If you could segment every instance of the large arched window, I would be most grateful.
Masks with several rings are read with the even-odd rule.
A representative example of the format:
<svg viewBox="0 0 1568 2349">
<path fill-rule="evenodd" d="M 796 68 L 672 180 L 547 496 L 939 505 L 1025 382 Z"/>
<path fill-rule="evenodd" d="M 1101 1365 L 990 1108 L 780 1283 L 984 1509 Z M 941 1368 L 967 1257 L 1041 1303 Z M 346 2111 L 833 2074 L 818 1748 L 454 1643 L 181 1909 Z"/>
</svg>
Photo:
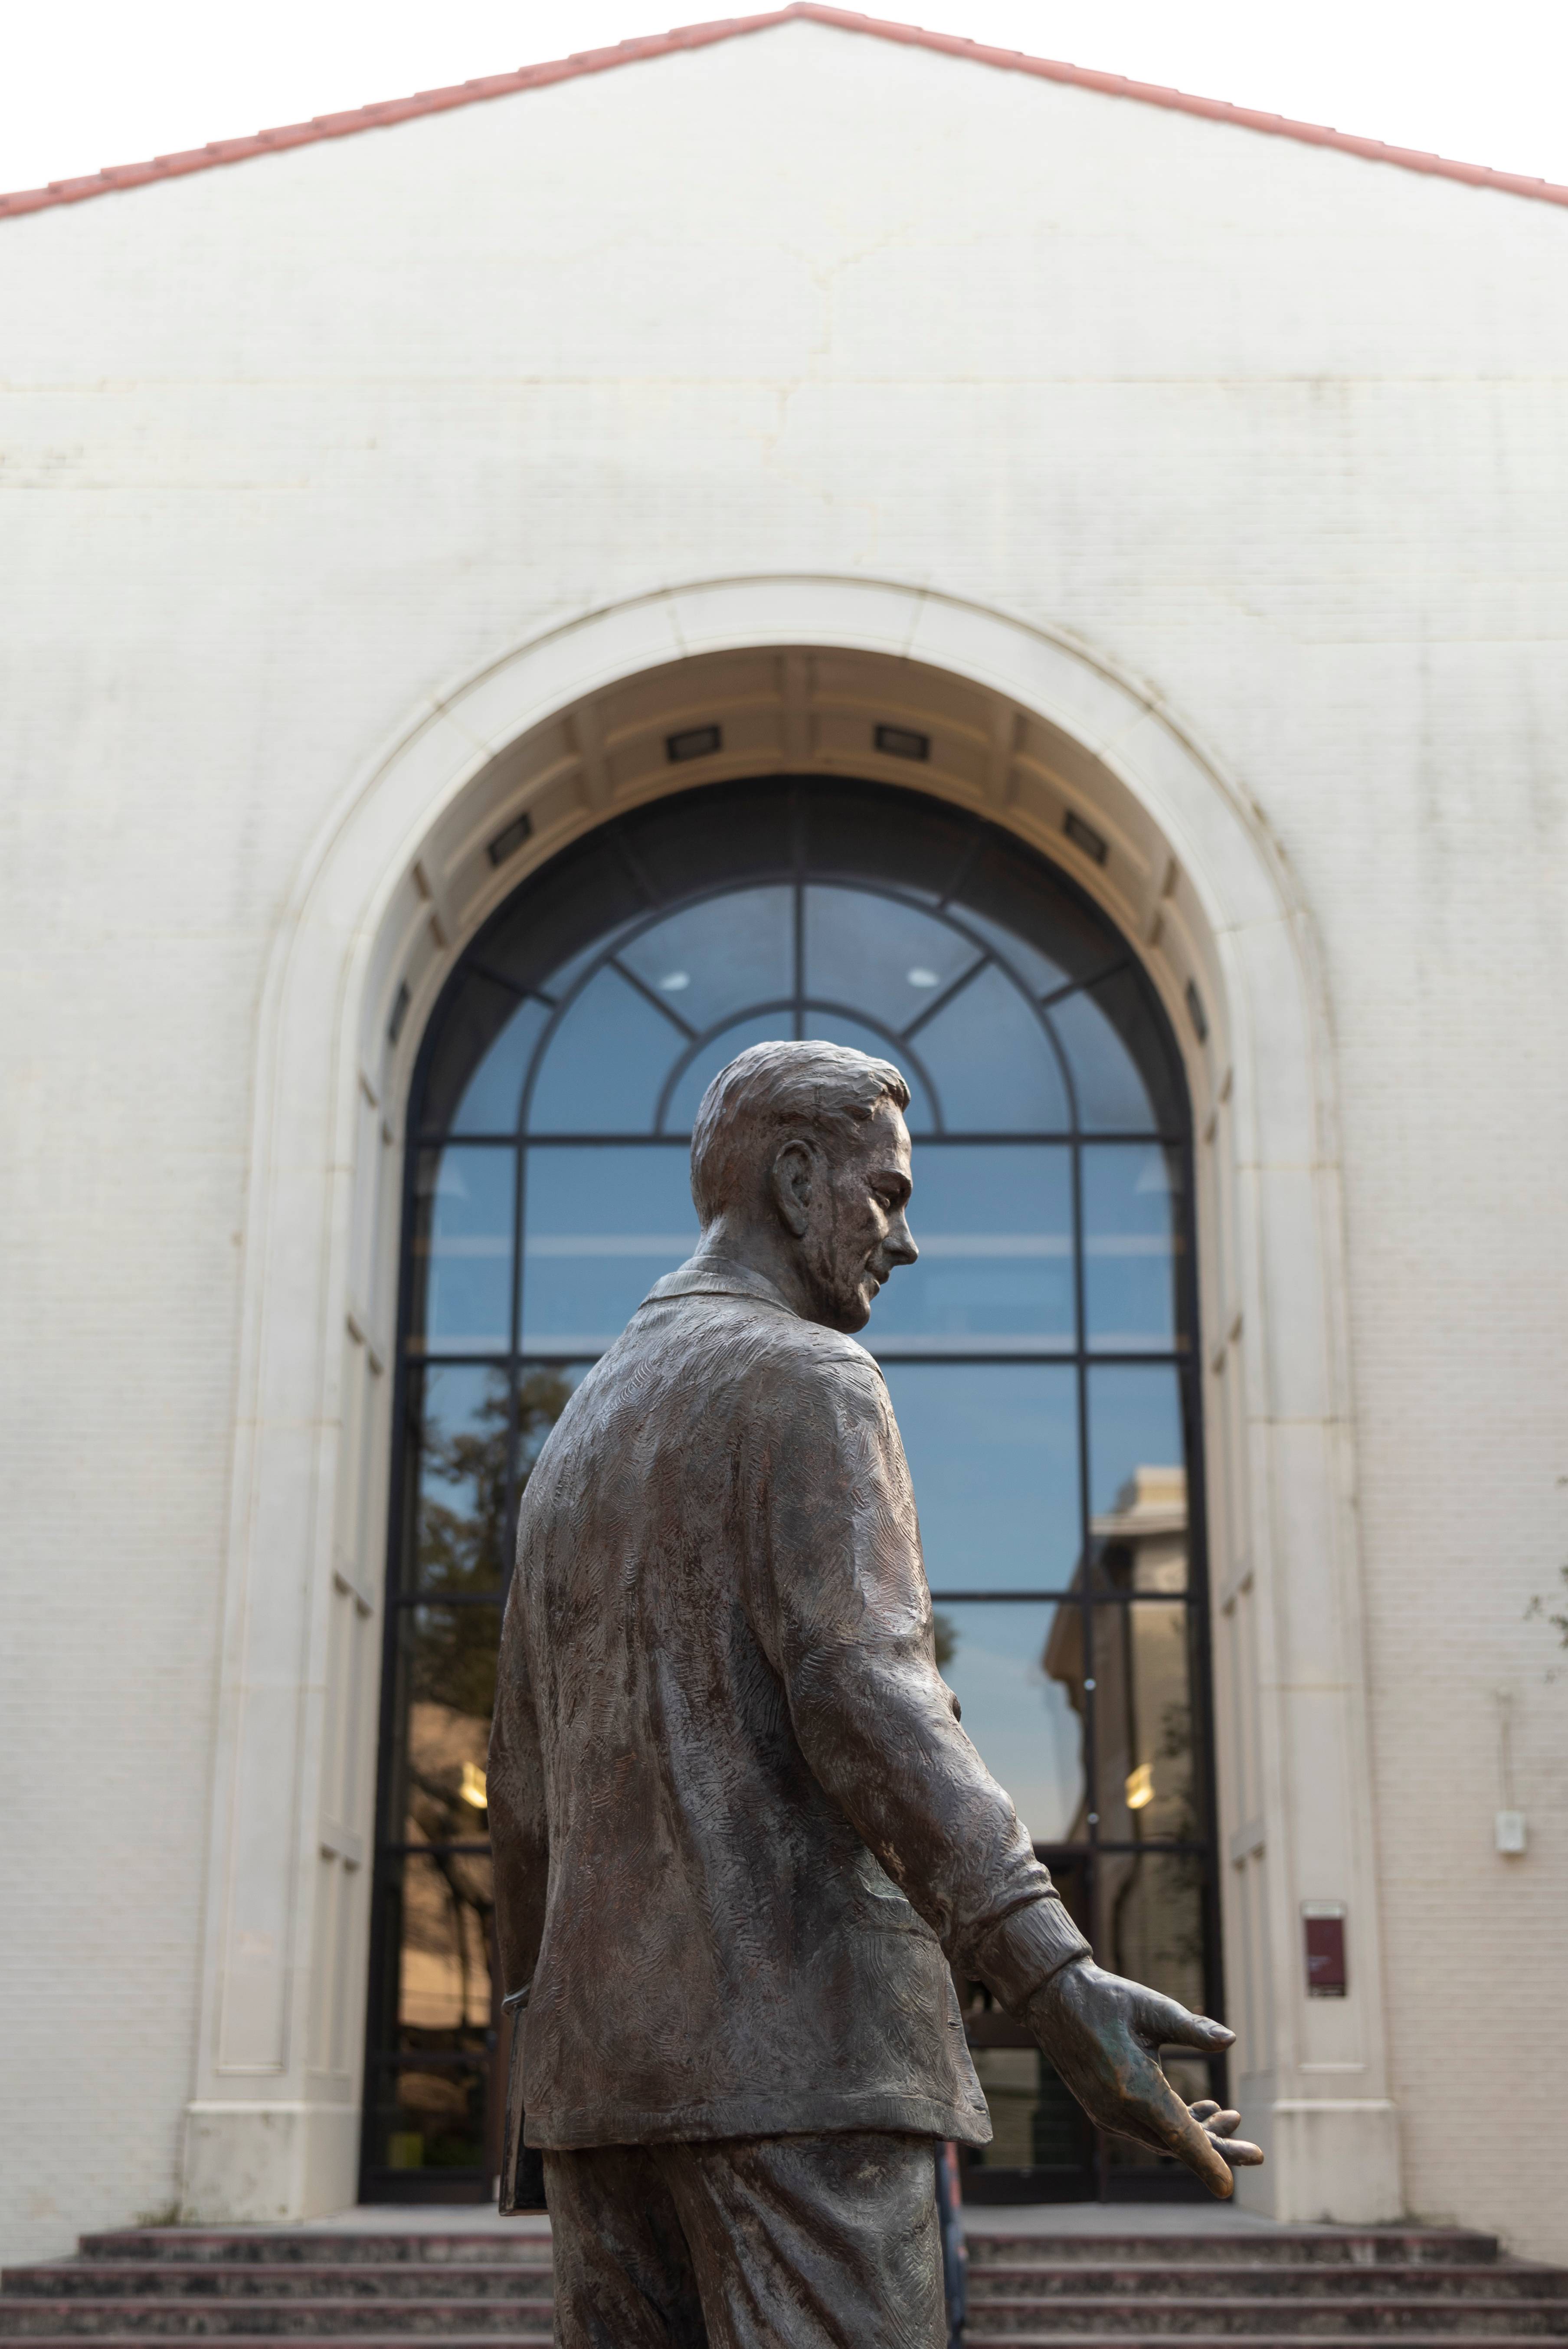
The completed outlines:
<svg viewBox="0 0 1568 2349">
<path fill-rule="evenodd" d="M 944 1667 L 983 1755 L 1007 1789 L 1103 1963 L 1214 2010 L 1215 1971 L 1185 1087 L 1164 1018 L 1129 945 L 1063 875 L 1002 831 L 928 799 L 871 785 L 784 779 L 693 792 L 610 823 L 527 880 L 472 943 L 444 994 L 419 1060 L 411 1107 L 366 2110 L 365 2192 L 387 2199 L 481 2191 L 496 2166 L 496 1999 L 483 1774 L 498 1630 L 519 1490 L 573 1384 L 697 1237 L 687 1182 L 689 1125 L 707 1082 L 738 1050 L 768 1037 L 824 1037 L 894 1060 L 911 1082 L 919 1266 L 895 1274 L 862 1337 L 886 1374 L 913 1475 Z M 969 2028 L 997 2134 L 968 2180 L 971 2196 L 1158 2189 L 1165 2172 L 1119 2140 L 1095 2147 L 1066 2093 L 1017 2031 L 966 1985 Z"/>
</svg>

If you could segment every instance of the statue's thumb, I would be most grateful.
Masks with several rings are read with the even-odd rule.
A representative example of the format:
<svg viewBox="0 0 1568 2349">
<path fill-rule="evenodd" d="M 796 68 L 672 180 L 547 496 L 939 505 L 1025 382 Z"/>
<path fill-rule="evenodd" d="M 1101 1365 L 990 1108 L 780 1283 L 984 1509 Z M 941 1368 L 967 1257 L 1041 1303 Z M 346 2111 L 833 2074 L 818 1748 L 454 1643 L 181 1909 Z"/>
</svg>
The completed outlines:
<svg viewBox="0 0 1568 2349">
<path fill-rule="evenodd" d="M 1145 2021 L 1146 2030 L 1151 2024 L 1159 2044 L 1190 2047 L 1206 2054 L 1221 2054 L 1233 2043 L 1235 2034 L 1231 2029 L 1206 2017 L 1193 2015 L 1172 2000 L 1161 2000 Z"/>
</svg>

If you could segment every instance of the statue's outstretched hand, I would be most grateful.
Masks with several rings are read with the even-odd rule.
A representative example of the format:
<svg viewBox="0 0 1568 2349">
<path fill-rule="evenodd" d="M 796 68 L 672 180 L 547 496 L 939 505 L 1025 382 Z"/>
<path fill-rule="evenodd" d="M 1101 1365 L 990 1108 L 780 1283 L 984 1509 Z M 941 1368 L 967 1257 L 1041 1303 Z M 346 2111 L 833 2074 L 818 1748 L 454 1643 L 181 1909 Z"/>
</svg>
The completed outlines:
<svg viewBox="0 0 1568 2349">
<path fill-rule="evenodd" d="M 1233 2191 L 1233 2168 L 1263 2162 L 1261 2149 L 1233 2136 L 1241 2116 L 1206 2098 L 1188 2106 L 1177 2095 L 1159 2064 L 1161 2045 L 1178 2045 L 1212 2055 L 1230 2046 L 1235 2035 L 1224 2026 L 1191 2013 L 1175 2001 L 1079 1960 L 1063 1968 L 1034 1996 L 1027 2012 L 1028 2024 L 1045 2053 L 1091 2119 L 1101 2128 L 1167 2152 L 1186 2163 L 1218 2199 L 1229 2199 Z"/>
</svg>

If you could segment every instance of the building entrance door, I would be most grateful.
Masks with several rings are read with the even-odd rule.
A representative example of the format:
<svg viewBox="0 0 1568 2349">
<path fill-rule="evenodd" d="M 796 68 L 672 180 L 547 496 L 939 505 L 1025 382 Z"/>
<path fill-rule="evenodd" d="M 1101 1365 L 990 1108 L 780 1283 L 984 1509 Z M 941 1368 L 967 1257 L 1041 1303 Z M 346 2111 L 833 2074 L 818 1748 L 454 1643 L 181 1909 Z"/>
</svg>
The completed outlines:
<svg viewBox="0 0 1568 2349">
<path fill-rule="evenodd" d="M 746 1045 L 775 1037 L 820 1037 L 893 1060 L 911 1082 L 919 1264 L 890 1284 L 863 1338 L 883 1367 L 912 1464 L 943 1668 L 981 1754 L 1007 1790 L 1102 1962 L 1219 2013 L 1187 1110 L 1180 1061 L 1158 1002 L 1130 946 L 1067 878 L 1006 833 L 929 799 L 880 786 L 782 777 L 668 798 L 607 824 L 524 882 L 465 953 L 430 1023 L 410 1103 L 363 2184 L 366 2199 L 485 2197 L 497 2163 L 498 2040 L 484 1768 L 499 1629 L 519 1494 L 566 1397 L 655 1282 L 696 1245 L 686 1167 L 692 1116 L 711 1076 Z M 1187 2174 L 1119 2140 L 1096 2141 L 1050 2068 L 976 1984 L 959 1987 L 995 2137 L 966 2167 L 965 2193 L 985 2200 L 1176 2193 Z M 1184 2056 L 1171 2065 L 1184 2095 L 1224 2093 L 1208 2064 Z"/>
</svg>

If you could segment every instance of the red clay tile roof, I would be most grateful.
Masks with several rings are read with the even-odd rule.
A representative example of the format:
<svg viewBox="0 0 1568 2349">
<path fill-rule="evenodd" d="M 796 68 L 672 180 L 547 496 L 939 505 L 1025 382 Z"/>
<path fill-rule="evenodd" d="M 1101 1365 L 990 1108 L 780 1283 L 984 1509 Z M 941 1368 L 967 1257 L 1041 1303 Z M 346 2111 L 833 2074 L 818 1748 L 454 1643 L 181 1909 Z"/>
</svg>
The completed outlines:
<svg viewBox="0 0 1568 2349">
<path fill-rule="evenodd" d="M 496 76 L 271 129 L 0 196 L 0 218 L 12 217 L 459 108 L 686 49 L 698 48 L 797 19 L 805 19 L 1222 123 L 1356 155 L 1363 159 L 1560 205 L 1568 205 L 1568 187 L 1407 149 L 1113 75 L 978 44 L 958 36 L 877 19 L 814 0 L 792 0 L 790 5 L 764 13 L 686 27 Z"/>
</svg>

